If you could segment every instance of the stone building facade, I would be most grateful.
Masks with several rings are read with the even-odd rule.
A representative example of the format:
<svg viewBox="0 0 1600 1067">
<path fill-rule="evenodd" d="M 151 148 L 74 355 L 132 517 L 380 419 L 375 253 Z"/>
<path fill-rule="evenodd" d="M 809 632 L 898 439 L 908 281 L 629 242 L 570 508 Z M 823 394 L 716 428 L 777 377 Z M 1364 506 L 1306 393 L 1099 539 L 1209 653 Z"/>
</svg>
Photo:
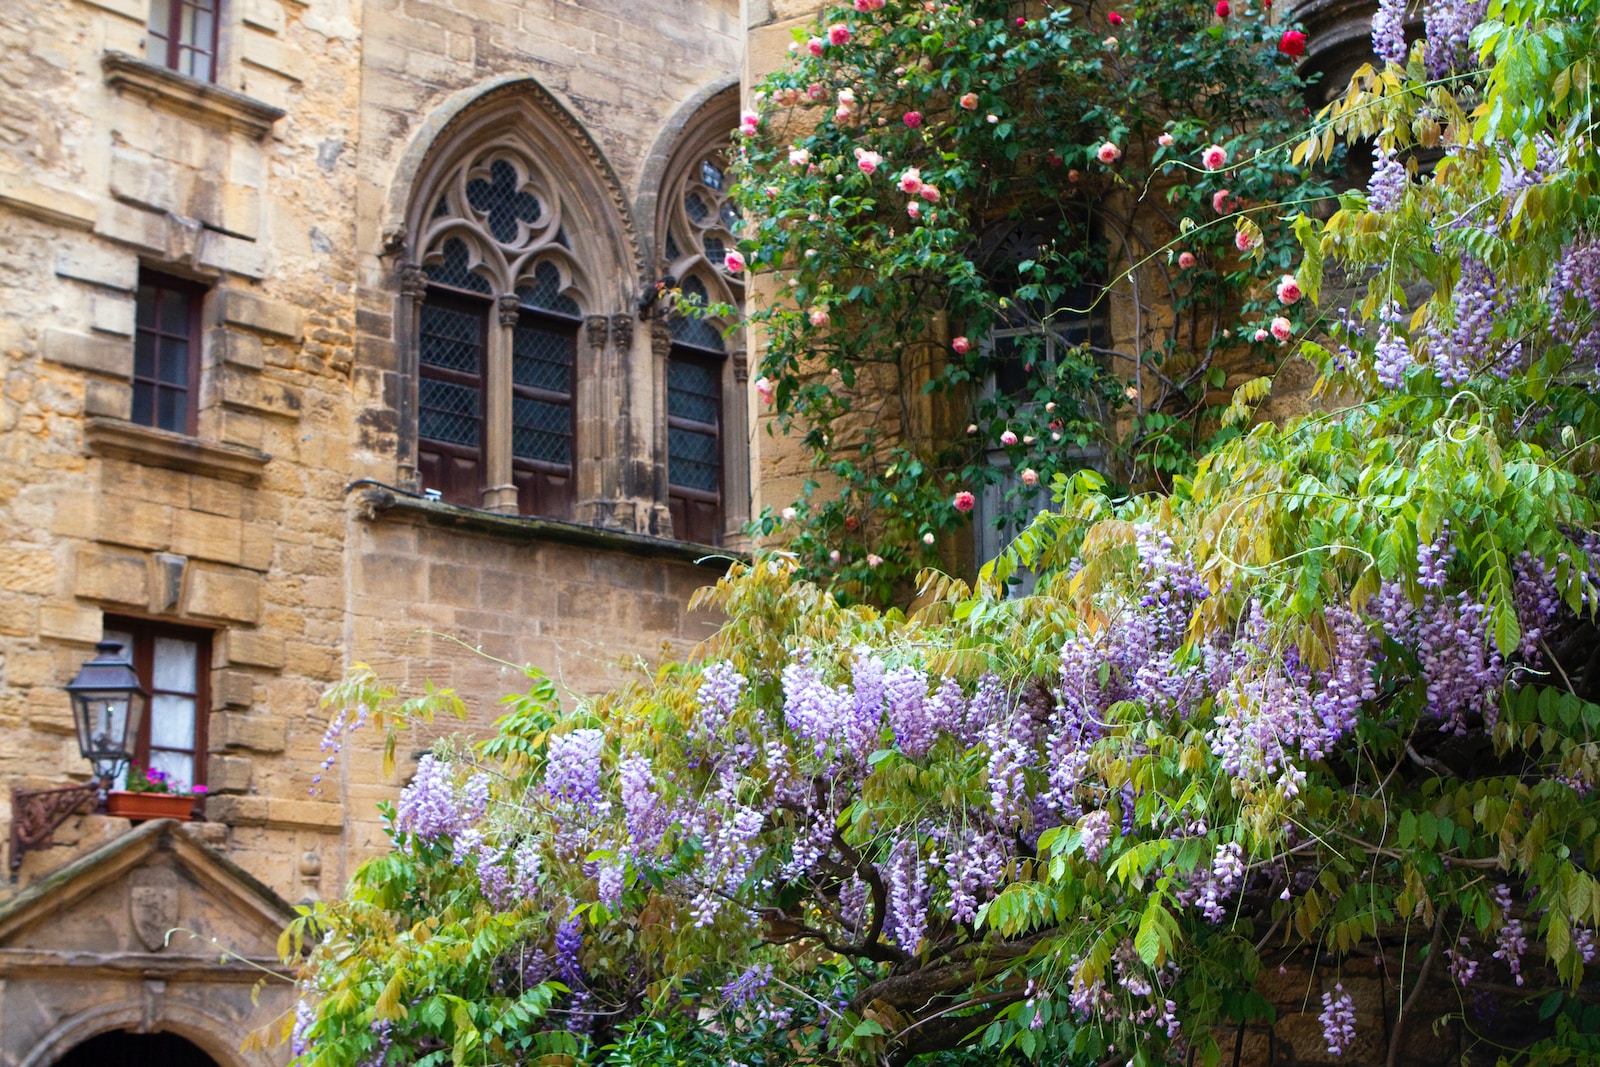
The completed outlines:
<svg viewBox="0 0 1600 1067">
<path fill-rule="evenodd" d="M 685 611 L 691 592 L 721 575 L 749 512 L 744 354 L 720 321 L 673 314 L 663 291 L 736 306 L 744 295 L 720 265 L 738 219 L 727 202 L 726 140 L 737 120 L 743 25 L 737 0 L 19 0 L 0 9 L 0 359 L 0 836 L 18 820 L 12 794 L 85 782 L 64 685 L 103 637 L 122 642 L 153 696 L 137 759 L 209 790 L 200 821 L 137 823 L 78 808 L 0 884 L 0 1063 L 7 1067 L 147 1056 L 229 1066 L 283 1062 L 285 1046 L 240 1052 L 244 1037 L 292 1004 L 287 985 L 271 980 L 250 1000 L 292 903 L 334 894 L 383 839 L 375 802 L 393 798 L 413 763 L 383 774 L 375 738 L 358 731 L 322 783 L 323 691 L 359 661 L 401 687 L 454 686 L 468 702 L 468 730 L 486 727 L 523 663 L 540 665 L 570 694 L 592 692 L 706 635 L 715 621 Z"/>
</svg>

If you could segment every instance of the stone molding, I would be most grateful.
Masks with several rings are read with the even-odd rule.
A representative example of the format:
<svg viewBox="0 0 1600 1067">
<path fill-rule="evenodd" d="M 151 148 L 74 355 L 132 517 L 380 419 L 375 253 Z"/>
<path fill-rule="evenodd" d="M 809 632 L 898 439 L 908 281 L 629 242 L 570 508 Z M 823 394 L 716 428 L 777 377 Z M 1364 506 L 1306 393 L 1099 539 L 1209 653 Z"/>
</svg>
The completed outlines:
<svg viewBox="0 0 1600 1067">
<path fill-rule="evenodd" d="M 259 484 L 264 466 L 272 459 L 270 454 L 253 448 L 202 441 L 189 436 L 108 417 L 96 416 L 85 420 L 84 435 L 87 451 L 92 455 L 129 460 L 151 466 L 177 470 L 252 486 Z"/>
<path fill-rule="evenodd" d="M 236 91 L 189 77 L 122 52 L 110 51 L 102 56 L 101 63 L 107 84 L 115 89 L 144 97 L 154 104 L 161 105 L 192 118 L 241 132 L 256 140 L 262 140 L 269 134 L 274 123 L 286 115 L 284 110 Z"/>
</svg>

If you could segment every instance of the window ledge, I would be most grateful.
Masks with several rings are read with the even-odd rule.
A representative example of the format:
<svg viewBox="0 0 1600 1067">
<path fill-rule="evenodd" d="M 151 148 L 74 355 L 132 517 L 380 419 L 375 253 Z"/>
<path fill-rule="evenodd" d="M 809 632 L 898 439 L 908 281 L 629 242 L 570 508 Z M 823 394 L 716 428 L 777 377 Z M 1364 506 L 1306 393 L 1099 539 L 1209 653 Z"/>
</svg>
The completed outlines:
<svg viewBox="0 0 1600 1067">
<path fill-rule="evenodd" d="M 356 501 L 363 515 L 372 522 L 389 513 L 435 525 L 476 531 L 511 539 L 529 541 L 548 541 L 693 563 L 711 563 L 724 568 L 729 561 L 747 562 L 748 554 L 733 550 L 556 520 L 503 514 L 431 500 L 370 482 L 355 482 L 350 488 L 362 487 Z"/>
<path fill-rule="evenodd" d="M 274 123 L 285 115 L 285 111 L 239 92 L 193 78 L 122 52 L 111 51 L 104 54 L 101 62 L 107 84 L 115 88 L 141 94 L 182 114 L 244 133 L 256 140 L 265 138 Z"/>
<path fill-rule="evenodd" d="M 89 453 L 98 456 L 125 459 L 151 466 L 173 469 L 252 486 L 260 483 L 263 467 L 272 459 L 270 454 L 249 447 L 206 442 L 185 435 L 103 416 L 86 419 L 84 434 Z"/>
</svg>

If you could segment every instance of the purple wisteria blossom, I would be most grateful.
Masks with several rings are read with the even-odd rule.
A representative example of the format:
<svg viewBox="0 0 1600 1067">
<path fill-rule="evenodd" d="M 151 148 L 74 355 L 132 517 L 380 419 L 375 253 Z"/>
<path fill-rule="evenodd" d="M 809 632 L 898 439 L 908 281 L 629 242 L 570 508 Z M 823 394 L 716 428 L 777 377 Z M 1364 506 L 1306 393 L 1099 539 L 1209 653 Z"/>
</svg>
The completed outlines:
<svg viewBox="0 0 1600 1067">
<path fill-rule="evenodd" d="M 576 806 L 597 817 L 602 817 L 610 811 L 610 802 L 601 786 L 602 760 L 605 738 L 603 731 L 596 729 L 579 729 L 566 734 L 553 736 L 549 739 L 545 783 L 547 791 L 552 800 Z"/>
<path fill-rule="evenodd" d="M 1323 1011 L 1320 1016 L 1328 1052 L 1340 1057 L 1354 1043 L 1356 1016 L 1352 997 L 1343 989 L 1342 983 L 1336 983 L 1334 991 L 1322 993 Z"/>
<path fill-rule="evenodd" d="M 429 753 L 422 757 L 412 781 L 402 790 L 397 807 L 397 829 L 430 839 L 462 830 L 483 813 L 477 804 L 464 804 L 458 796 L 452 780 L 449 765 Z"/>
<path fill-rule="evenodd" d="M 888 914 L 885 928 L 890 940 L 904 952 L 913 953 L 921 943 L 927 928 L 928 883 L 926 870 L 914 841 L 901 840 L 891 849 L 885 867 L 888 896 Z"/>
<path fill-rule="evenodd" d="M 1404 31 L 1405 0 L 1381 0 L 1371 20 L 1371 37 L 1374 54 L 1386 63 L 1405 64 L 1408 52 Z"/>
</svg>

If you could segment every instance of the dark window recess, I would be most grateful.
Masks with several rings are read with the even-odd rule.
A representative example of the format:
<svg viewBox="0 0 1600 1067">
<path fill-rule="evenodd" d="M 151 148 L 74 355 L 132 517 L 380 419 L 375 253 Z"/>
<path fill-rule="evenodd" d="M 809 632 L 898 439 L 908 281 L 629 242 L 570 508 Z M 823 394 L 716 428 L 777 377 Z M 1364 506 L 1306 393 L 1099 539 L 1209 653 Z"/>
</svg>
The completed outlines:
<svg viewBox="0 0 1600 1067">
<path fill-rule="evenodd" d="M 721 333 L 713 323 L 697 312 L 693 314 L 675 314 L 669 320 L 669 328 L 674 342 L 719 353 L 725 348 Z M 681 290 L 686 305 L 703 310 L 709 302 L 709 293 L 703 281 L 691 275 L 682 281 Z"/>
<path fill-rule="evenodd" d="M 206 784 L 206 727 L 210 706 L 208 696 L 211 633 L 129 619 L 106 618 L 103 640 L 119 641 L 130 654 L 134 669 L 148 695 L 147 709 L 134 748 L 133 764 L 141 769 L 159 769 L 182 787 Z"/>
<path fill-rule="evenodd" d="M 722 359 L 709 354 L 700 354 L 680 345 L 673 348 L 667 369 L 668 457 L 669 503 L 676 537 L 683 540 L 714 545 L 722 541 L 722 472 L 720 428 Z"/>
<path fill-rule="evenodd" d="M 200 318 L 204 289 L 192 283 L 141 271 L 137 295 L 132 417 L 135 423 L 192 435 L 195 428 L 195 401 L 198 395 Z"/>
<path fill-rule="evenodd" d="M 424 489 L 437 490 L 445 501 L 477 508 L 481 502 L 484 424 L 483 399 L 483 362 L 488 303 L 430 288 L 421 309 L 420 324 L 418 400 L 418 467 Z"/>
<path fill-rule="evenodd" d="M 512 336 L 512 441 L 513 475 L 518 491 L 518 505 L 520 513 L 567 520 L 572 517 L 574 492 L 573 465 L 574 418 L 573 399 L 577 322 L 533 310 L 527 305 L 538 299 L 541 304 L 575 307 L 569 299 L 526 289 L 518 291 L 525 305 Z"/>
<path fill-rule="evenodd" d="M 151 0 L 147 47 L 147 57 L 149 61 L 205 82 L 214 82 L 216 78 L 216 56 L 218 44 L 219 0 Z"/>
</svg>

